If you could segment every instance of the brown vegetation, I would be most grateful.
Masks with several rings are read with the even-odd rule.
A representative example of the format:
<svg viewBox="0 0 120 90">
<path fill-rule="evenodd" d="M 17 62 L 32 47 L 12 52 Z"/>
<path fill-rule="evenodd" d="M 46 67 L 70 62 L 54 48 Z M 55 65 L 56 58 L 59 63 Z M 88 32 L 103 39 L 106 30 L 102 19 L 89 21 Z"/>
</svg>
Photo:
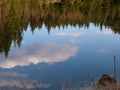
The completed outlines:
<svg viewBox="0 0 120 90">
<path fill-rule="evenodd" d="M 100 79 L 99 78 L 98 85 L 97 84 L 98 88 L 109 86 L 117 84 L 117 80 L 113 77 L 110 76 L 106 74 L 103 74 Z"/>
</svg>

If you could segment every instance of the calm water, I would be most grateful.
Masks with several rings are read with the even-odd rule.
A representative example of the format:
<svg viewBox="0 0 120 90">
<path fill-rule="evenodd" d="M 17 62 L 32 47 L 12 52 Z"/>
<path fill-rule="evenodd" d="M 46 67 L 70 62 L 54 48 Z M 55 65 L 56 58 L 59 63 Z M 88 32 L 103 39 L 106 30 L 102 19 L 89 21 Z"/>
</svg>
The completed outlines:
<svg viewBox="0 0 120 90">
<path fill-rule="evenodd" d="M 112 18 L 111 12 L 109 12 L 110 19 L 106 19 L 104 14 L 104 20 L 100 20 L 103 16 L 96 18 L 91 18 L 92 16 L 87 15 L 82 11 L 86 9 L 85 6 L 78 6 L 84 8 L 80 11 L 77 11 L 72 14 L 68 13 L 66 9 L 59 8 L 64 5 L 68 7 L 68 4 L 58 3 L 53 7 L 61 10 L 61 15 L 55 14 L 54 9 L 51 16 L 51 13 L 46 20 L 45 14 L 50 12 L 47 13 L 47 7 L 51 7 L 50 10 L 52 10 L 52 6 L 46 6 L 46 9 L 42 6 L 42 10 L 39 5 L 32 5 L 37 7 L 30 9 L 28 4 L 29 0 L 25 2 L 26 8 L 25 10 L 21 10 L 21 8 L 15 8 L 19 7 L 25 8 L 21 6 L 16 2 L 14 2 L 15 7 L 14 6 L 12 10 L 8 8 L 12 7 L 12 1 L 1 3 L 1 17 L 0 40 L 0 87 L 5 88 L 15 87 L 22 88 L 24 84 L 28 89 L 32 88 L 37 87 L 41 90 L 61 90 L 65 82 L 72 83 L 76 87 L 84 85 L 90 84 L 90 80 L 89 75 L 97 79 L 103 74 L 105 73 L 110 75 L 114 75 L 113 68 L 113 60 L 114 60 L 113 56 L 116 55 L 117 69 L 117 79 L 120 80 L 120 65 L 119 67 L 120 61 L 120 39 L 119 30 L 120 26 L 119 21 L 119 14 L 117 10 Z M 67 14 L 71 15 L 71 17 L 62 18 L 64 15 L 64 11 L 65 9 Z M 115 11 L 112 4 L 112 8 L 103 9 L 105 10 L 109 9 Z M 10 11 L 8 15 L 5 14 L 6 11 Z M 22 13 L 27 10 L 29 11 L 25 14 Z M 70 8 L 70 12 L 77 10 L 78 9 L 72 10 Z M 119 3 L 116 7 L 114 8 L 119 8 Z M 40 9 L 41 14 L 37 13 Z M 55 19 L 53 21 L 52 15 L 53 15 Z M 23 0 L 18 0 L 19 3 Z M 54 14 L 59 15 L 55 17 Z M 94 11 L 90 9 L 92 13 Z M 18 10 L 19 14 L 16 14 Z M 16 17 L 20 15 L 20 18 Z M 3 7 L 5 11 L 2 10 Z M 11 5 L 10 7 L 7 4 Z M 4 8 L 2 5 L 5 5 Z M 94 15 L 94 13 L 91 14 Z M 88 10 L 87 13 L 88 15 Z"/>
</svg>

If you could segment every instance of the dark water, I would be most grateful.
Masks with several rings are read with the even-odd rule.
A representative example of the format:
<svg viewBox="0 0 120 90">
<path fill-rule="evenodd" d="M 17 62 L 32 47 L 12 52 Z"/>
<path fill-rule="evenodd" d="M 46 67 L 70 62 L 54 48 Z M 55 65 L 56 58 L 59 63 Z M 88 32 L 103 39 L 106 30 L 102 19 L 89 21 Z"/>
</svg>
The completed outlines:
<svg viewBox="0 0 120 90">
<path fill-rule="evenodd" d="M 41 0 L 14 0 L 4 1 L 0 0 L 0 87 L 4 89 L 4 88 L 9 89 L 12 87 L 15 89 L 22 88 L 32 89 L 36 88 L 42 90 L 62 90 L 64 83 L 68 82 L 77 87 L 90 84 L 90 80 L 89 76 L 91 76 L 97 80 L 100 76 L 100 75 L 105 73 L 110 75 L 114 75 L 114 67 L 113 63 L 114 59 L 114 55 L 116 55 L 117 69 L 117 79 L 120 80 L 120 73 L 119 69 L 120 59 L 120 34 L 119 36 L 120 30 L 120 6 L 119 1 L 116 0 L 115 2 L 105 0 L 104 2 L 100 1 L 93 0 L 87 1 L 82 0 L 78 1 L 76 0 L 56 2 L 52 1 L 44 2 Z"/>
</svg>

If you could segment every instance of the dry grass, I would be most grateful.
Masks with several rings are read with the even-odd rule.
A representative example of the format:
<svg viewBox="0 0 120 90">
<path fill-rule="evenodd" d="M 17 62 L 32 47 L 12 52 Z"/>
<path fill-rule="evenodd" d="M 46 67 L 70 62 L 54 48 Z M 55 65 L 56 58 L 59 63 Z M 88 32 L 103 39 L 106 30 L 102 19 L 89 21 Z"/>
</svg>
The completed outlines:
<svg viewBox="0 0 120 90">
<path fill-rule="evenodd" d="M 91 86 L 87 86 L 76 88 L 78 87 L 74 87 L 72 83 L 70 83 L 63 85 L 63 86 L 61 90 L 120 90 L 120 84 L 113 85 L 106 87 L 102 87 L 98 88 L 94 86 L 95 87 Z M 31 88 L 26 88 L 28 87 L 24 85 L 26 84 L 22 83 L 23 88 L 19 88 L 15 86 L 13 87 L 15 88 L 0 88 L 0 90 L 41 90 L 41 89 L 36 87 L 35 85 L 35 87 L 30 89 Z"/>
<path fill-rule="evenodd" d="M 61 90 L 120 90 L 120 83 L 117 83 L 113 85 L 106 86 L 102 86 L 98 88 L 98 87 L 97 80 L 95 84 L 95 82 L 91 82 L 91 84 L 86 86 L 82 86 L 76 87 L 76 84 L 74 87 L 74 84 L 70 81 L 72 80 L 69 80 L 64 82 L 62 87 Z M 0 90 L 42 90 L 40 89 L 44 90 L 38 85 L 37 86 L 37 82 L 36 84 L 34 83 L 30 85 L 29 84 L 28 82 L 20 81 L 18 82 L 20 83 L 12 82 L 11 80 L 10 85 L 11 86 L 1 88 L 0 86 Z M 43 86 L 48 88 L 50 87 L 48 86 Z M 18 85 L 19 84 L 21 85 Z"/>
<path fill-rule="evenodd" d="M 120 85 L 116 85 L 116 86 L 102 87 L 100 88 L 88 86 L 86 87 L 76 88 L 70 87 L 72 88 L 68 87 L 70 88 L 64 88 L 61 90 L 120 90 Z"/>
<path fill-rule="evenodd" d="M 80 87 L 78 88 L 74 87 L 72 83 L 66 83 L 68 84 L 64 84 L 62 90 L 120 90 L 120 83 L 114 84 L 116 85 L 103 86 L 98 88 L 97 85 L 95 86 L 92 85 Z"/>
</svg>

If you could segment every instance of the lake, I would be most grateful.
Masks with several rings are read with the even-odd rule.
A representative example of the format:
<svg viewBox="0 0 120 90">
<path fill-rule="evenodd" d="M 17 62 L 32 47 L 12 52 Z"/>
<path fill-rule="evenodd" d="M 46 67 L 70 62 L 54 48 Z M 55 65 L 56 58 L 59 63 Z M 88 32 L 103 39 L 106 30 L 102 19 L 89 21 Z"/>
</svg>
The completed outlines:
<svg viewBox="0 0 120 90">
<path fill-rule="evenodd" d="M 17 90 L 22 88 L 32 90 L 62 90 L 65 84 L 73 85 L 73 87 L 80 87 L 94 84 L 92 82 L 93 79 L 98 80 L 102 74 L 108 74 L 114 76 L 114 56 L 116 56 L 116 62 L 117 80 L 120 80 L 119 74 L 120 75 L 119 67 L 120 61 L 120 2 L 117 0 L 115 2 L 112 0 L 108 1 L 108 0 L 101 1 L 93 0 L 85 1 L 87 0 L 69 0 L 71 1 L 63 0 L 47 0 L 49 1 L 43 0 L 0 0 L 0 89 L 8 90 L 10 89 Z"/>
</svg>

